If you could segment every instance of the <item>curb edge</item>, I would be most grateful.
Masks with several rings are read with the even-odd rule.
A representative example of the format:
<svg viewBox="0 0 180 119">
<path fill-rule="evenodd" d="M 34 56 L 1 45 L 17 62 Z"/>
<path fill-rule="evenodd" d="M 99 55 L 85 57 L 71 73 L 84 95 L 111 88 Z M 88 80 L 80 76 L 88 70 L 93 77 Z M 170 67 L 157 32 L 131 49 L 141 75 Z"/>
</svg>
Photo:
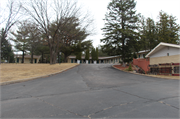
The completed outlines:
<svg viewBox="0 0 180 119">
<path fill-rule="evenodd" d="M 163 77 L 157 77 L 144 74 L 142 74 L 131 72 L 126 71 L 122 70 L 121 70 L 117 68 L 113 65 L 111 66 L 116 69 L 124 72 L 133 74 L 138 75 L 146 76 L 156 78 L 166 79 L 173 80 L 180 80 L 180 79 L 174 79 L 166 77 L 162 78 Z"/>
</svg>

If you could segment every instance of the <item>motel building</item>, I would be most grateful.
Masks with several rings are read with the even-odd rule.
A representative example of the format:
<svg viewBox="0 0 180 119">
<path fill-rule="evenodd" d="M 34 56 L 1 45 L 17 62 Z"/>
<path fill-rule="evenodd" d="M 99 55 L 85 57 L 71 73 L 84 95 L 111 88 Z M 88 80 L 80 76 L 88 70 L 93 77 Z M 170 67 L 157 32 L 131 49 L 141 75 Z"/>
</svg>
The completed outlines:
<svg viewBox="0 0 180 119">
<path fill-rule="evenodd" d="M 97 64 L 118 64 L 121 60 L 122 62 L 122 60 L 120 55 L 116 55 L 118 56 L 113 56 L 99 57 L 98 58 Z M 144 58 L 145 56 L 149 51 L 150 50 L 143 50 L 145 51 L 140 51 L 137 53 L 137 57 L 140 58 Z M 69 56 L 68 59 L 68 63 L 77 63 L 77 61 L 76 56 Z M 85 56 L 82 56 L 80 62 L 81 64 L 85 64 L 86 63 Z M 88 62 L 89 64 L 93 64 L 94 63 L 91 57 L 90 57 Z"/>
<path fill-rule="evenodd" d="M 115 56 L 113 56 L 99 57 L 98 58 L 97 64 L 118 64 L 121 60 L 122 62 L 121 56 L 119 55 Z M 138 59 L 142 58 L 146 57 L 144 56 L 150 51 L 148 50 L 143 50 L 145 51 L 140 51 L 137 53 L 137 57 Z M 76 56 L 69 56 L 68 59 L 68 63 L 77 63 L 77 61 Z M 82 59 L 81 61 L 80 59 L 80 63 L 85 64 L 86 63 L 85 56 L 82 56 L 81 60 Z M 91 57 L 90 57 L 88 62 L 89 64 L 93 64 L 94 63 Z"/>
<path fill-rule="evenodd" d="M 119 63 L 120 60 L 121 62 L 121 56 L 109 56 L 105 57 L 98 57 L 97 64 L 115 64 Z M 68 63 L 77 63 L 77 61 L 76 56 L 69 56 L 68 59 Z M 80 61 L 81 64 L 85 64 L 86 63 L 85 56 L 82 56 L 81 60 Z M 94 63 L 91 57 L 89 57 L 88 63 L 91 64 L 93 64 Z"/>
<path fill-rule="evenodd" d="M 21 63 L 22 61 L 22 55 L 17 55 L 19 54 L 15 55 L 14 54 L 15 63 Z M 31 55 L 24 55 L 24 63 L 27 64 L 31 63 Z M 40 55 L 33 55 L 33 63 L 36 63 L 34 64 L 38 63 L 41 57 Z"/>
</svg>

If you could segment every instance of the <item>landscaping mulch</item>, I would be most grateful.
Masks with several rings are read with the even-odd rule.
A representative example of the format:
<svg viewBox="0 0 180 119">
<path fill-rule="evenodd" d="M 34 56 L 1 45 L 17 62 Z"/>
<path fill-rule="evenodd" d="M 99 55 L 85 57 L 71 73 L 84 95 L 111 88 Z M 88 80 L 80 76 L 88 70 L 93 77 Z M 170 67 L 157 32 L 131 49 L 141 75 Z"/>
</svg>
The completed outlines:
<svg viewBox="0 0 180 119">
<path fill-rule="evenodd" d="M 162 75 L 152 75 L 148 74 L 144 74 L 142 75 L 153 77 L 159 78 L 172 79 L 176 79 L 180 80 L 180 76 L 176 76 Z M 130 67 L 128 66 L 124 67 L 121 65 L 113 65 L 114 67 L 120 70 L 124 71 Z M 132 67 L 133 71 L 135 71 L 137 70 L 133 64 Z M 134 74 L 138 74 L 140 73 L 136 73 Z M 128 71 L 131 72 L 132 72 L 132 71 Z"/>
<path fill-rule="evenodd" d="M 115 65 L 113 66 L 121 70 L 124 70 L 129 68 L 129 66 L 124 67 L 121 65 Z M 132 69 L 135 70 L 135 69 L 132 65 Z"/>
</svg>

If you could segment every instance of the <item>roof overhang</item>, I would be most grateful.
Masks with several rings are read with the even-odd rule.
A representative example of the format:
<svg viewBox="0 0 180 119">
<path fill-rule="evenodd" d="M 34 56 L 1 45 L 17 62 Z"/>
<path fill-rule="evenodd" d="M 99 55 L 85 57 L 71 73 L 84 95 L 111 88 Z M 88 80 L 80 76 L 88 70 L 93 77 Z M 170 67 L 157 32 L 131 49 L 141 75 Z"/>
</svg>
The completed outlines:
<svg viewBox="0 0 180 119">
<path fill-rule="evenodd" d="M 180 48 L 180 45 L 172 44 L 168 43 L 164 43 L 162 42 L 158 44 L 153 50 L 148 53 L 145 57 L 149 57 L 153 54 L 157 52 L 163 48 L 169 46 L 167 47 L 171 47 Z"/>
<path fill-rule="evenodd" d="M 118 56 L 112 56 L 102 57 L 98 57 L 99 60 L 110 59 L 122 57 L 120 55 Z M 68 58 L 72 59 L 76 59 L 76 56 L 69 56 Z M 82 59 L 85 59 L 84 55 L 83 57 L 82 55 Z M 89 59 L 92 59 L 92 57 L 89 57 Z"/>
</svg>

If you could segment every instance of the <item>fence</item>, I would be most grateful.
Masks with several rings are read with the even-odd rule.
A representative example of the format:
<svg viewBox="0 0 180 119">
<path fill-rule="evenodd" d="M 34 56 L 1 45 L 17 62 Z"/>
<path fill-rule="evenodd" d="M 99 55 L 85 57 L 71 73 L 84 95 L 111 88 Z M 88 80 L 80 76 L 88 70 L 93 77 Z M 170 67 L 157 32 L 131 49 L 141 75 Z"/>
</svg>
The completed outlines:
<svg viewBox="0 0 180 119">
<path fill-rule="evenodd" d="M 133 59 L 133 64 L 136 65 L 144 70 L 146 74 L 149 70 L 149 59 Z"/>
</svg>

